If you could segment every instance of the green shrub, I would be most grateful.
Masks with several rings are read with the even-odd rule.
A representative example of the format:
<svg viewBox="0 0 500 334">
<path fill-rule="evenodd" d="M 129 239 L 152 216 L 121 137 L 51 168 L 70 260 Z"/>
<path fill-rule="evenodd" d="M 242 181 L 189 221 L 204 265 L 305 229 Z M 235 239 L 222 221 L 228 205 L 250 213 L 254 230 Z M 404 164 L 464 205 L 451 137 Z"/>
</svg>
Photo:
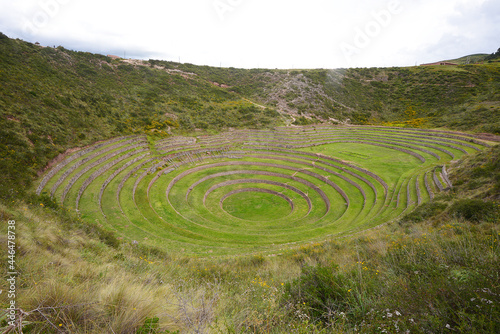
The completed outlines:
<svg viewBox="0 0 500 334">
<path fill-rule="evenodd" d="M 297 125 L 306 125 L 313 124 L 315 123 L 314 119 L 309 119 L 303 116 L 298 116 L 292 124 Z"/>
<path fill-rule="evenodd" d="M 260 267 L 267 263 L 266 259 L 263 255 L 258 254 L 254 255 L 245 257 L 242 257 L 238 259 L 238 266 L 255 268 Z"/>
<path fill-rule="evenodd" d="M 314 321 L 329 322 L 340 314 L 347 314 L 352 313 L 358 303 L 354 291 L 358 290 L 353 286 L 357 284 L 344 274 L 338 272 L 338 266 L 330 266 L 330 267 L 318 265 L 314 267 L 310 266 L 303 267 L 300 277 L 285 285 L 285 295 L 289 304 L 306 312 Z"/>
<path fill-rule="evenodd" d="M 167 330 L 162 332 L 159 328 L 159 319 L 158 317 L 154 317 L 152 318 L 146 318 L 145 322 L 141 327 L 137 329 L 136 334 L 157 334 L 166 333 L 164 334 L 170 333 L 175 334 L 180 332 L 178 331 L 172 332 Z"/>
<path fill-rule="evenodd" d="M 436 215 L 442 212 L 447 208 L 447 204 L 440 202 L 428 202 L 421 205 L 416 209 L 402 218 L 399 223 L 402 225 L 406 223 L 417 223 L 423 221 Z"/>
<path fill-rule="evenodd" d="M 492 175 L 492 172 L 490 168 L 485 168 L 485 165 L 481 165 L 483 166 L 475 167 L 471 172 L 471 176 L 474 178 L 487 177 Z M 488 167 L 487 165 L 486 167 Z"/>
<path fill-rule="evenodd" d="M 455 202 L 450 208 L 450 213 L 455 216 L 463 218 L 473 222 L 478 222 L 486 219 L 491 218 L 497 214 L 496 206 L 494 202 L 481 200 L 477 199 L 463 199 Z"/>
<path fill-rule="evenodd" d="M 98 238 L 107 245 L 114 248 L 118 248 L 120 244 L 120 240 L 116 237 L 114 232 L 102 229 L 103 228 L 98 228 L 97 230 Z"/>
<path fill-rule="evenodd" d="M 53 212 L 57 214 L 60 219 L 63 226 L 69 230 L 80 229 L 86 232 L 90 236 L 96 237 L 101 241 L 108 246 L 116 249 L 120 246 L 121 242 L 116 236 L 114 232 L 105 229 L 92 222 L 88 222 L 76 218 L 73 213 L 62 207 L 57 204 L 54 199 L 45 194 L 38 196 L 34 194 L 30 196 L 30 204 L 34 207 L 47 207 L 53 209 Z"/>
<path fill-rule="evenodd" d="M 482 125 L 481 130 L 484 132 L 492 133 L 498 135 L 500 134 L 500 124 L 496 123 L 494 124 L 492 124 Z"/>
<path fill-rule="evenodd" d="M 41 195 L 31 194 L 28 198 L 29 202 L 35 205 L 38 205 L 38 203 L 42 206 L 48 208 L 55 209 L 53 210 L 58 210 L 60 207 L 56 200 L 50 196 L 45 192 L 44 191 Z"/>
</svg>

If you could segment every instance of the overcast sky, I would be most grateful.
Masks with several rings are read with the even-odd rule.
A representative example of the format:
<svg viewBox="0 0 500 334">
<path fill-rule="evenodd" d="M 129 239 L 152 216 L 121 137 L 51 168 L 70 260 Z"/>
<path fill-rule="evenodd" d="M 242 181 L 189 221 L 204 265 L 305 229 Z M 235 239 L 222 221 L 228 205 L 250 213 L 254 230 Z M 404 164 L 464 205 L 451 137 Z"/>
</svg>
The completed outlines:
<svg viewBox="0 0 500 334">
<path fill-rule="evenodd" d="M 494 0 L 280 0 L 168 0 L 122 1 L 102 0 L 0 0 L 0 31 L 10 37 L 51 46 L 62 46 L 74 50 L 144 59 L 159 59 L 214 66 L 252 68 L 323 68 L 411 66 L 417 64 L 455 58 L 470 54 L 495 52 L 500 46 L 500 0 Z"/>
</svg>

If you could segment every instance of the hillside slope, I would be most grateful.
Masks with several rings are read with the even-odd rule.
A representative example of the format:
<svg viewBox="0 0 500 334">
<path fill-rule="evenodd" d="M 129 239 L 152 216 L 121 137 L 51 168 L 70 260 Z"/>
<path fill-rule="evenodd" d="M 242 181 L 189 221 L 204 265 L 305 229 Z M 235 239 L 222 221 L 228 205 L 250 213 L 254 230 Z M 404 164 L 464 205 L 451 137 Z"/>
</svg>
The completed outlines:
<svg viewBox="0 0 500 334">
<path fill-rule="evenodd" d="M 113 61 L 108 57 L 81 52 L 74 52 L 61 48 L 42 47 L 0 35 L 0 172 L 3 176 L 0 182 L 1 198 L 11 197 L 30 184 L 37 171 L 42 170 L 50 160 L 71 147 L 88 145 L 98 140 L 131 133 L 145 133 L 149 135 L 166 136 L 177 128 L 190 131 L 196 128 L 247 127 L 265 127 L 279 122 L 275 111 L 254 106 L 237 95 L 204 80 L 195 75 L 179 71 L 169 72 L 145 66 L 137 66 L 119 61 Z"/>
<path fill-rule="evenodd" d="M 329 121 L 335 123 L 370 124 L 417 127 L 440 127 L 479 132 L 500 133 L 500 63 L 444 67 L 426 67 L 319 70 L 285 70 L 218 68 L 154 60 L 147 61 L 112 59 L 105 56 L 56 48 L 42 47 L 0 34 L 0 155 L 0 172 L 5 176 L 0 182 L 0 198 L 9 198 L 24 190 L 50 160 L 70 148 L 121 135 L 143 133 L 156 136 L 167 136 L 171 133 L 191 132 L 195 129 L 217 131 L 223 128 L 260 128 L 292 123 L 300 125 Z"/>
<path fill-rule="evenodd" d="M 233 91 L 263 104 L 275 107 L 279 111 L 290 114 L 296 117 L 302 115 L 322 121 L 334 120 L 358 124 L 378 124 L 386 122 L 395 122 L 405 126 L 448 127 L 462 130 L 500 133 L 500 124 L 497 119 L 500 114 L 500 64 L 496 62 L 479 65 L 447 66 L 423 66 L 399 68 L 378 68 L 295 70 L 273 70 L 261 69 L 247 70 L 231 68 L 216 68 L 149 60 L 156 65 L 193 72 L 206 79 L 228 86 L 228 91 Z"/>
</svg>

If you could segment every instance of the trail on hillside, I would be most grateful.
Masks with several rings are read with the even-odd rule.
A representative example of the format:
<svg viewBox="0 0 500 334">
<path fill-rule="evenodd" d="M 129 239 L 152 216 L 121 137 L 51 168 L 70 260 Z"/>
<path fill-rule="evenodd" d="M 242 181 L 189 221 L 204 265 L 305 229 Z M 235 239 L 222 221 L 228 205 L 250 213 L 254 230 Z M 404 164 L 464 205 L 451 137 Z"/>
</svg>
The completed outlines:
<svg viewBox="0 0 500 334">
<path fill-rule="evenodd" d="M 282 110 L 278 108 L 277 111 L 283 119 L 283 122 L 284 120 L 286 126 L 293 126 L 293 123 L 297 120 L 291 114 L 287 113 Z M 240 98 L 250 103 L 263 109 L 264 109 L 268 108 L 264 106 L 256 103 L 246 98 L 240 96 Z M 284 115 L 289 116 L 292 120 L 287 119 Z"/>
</svg>

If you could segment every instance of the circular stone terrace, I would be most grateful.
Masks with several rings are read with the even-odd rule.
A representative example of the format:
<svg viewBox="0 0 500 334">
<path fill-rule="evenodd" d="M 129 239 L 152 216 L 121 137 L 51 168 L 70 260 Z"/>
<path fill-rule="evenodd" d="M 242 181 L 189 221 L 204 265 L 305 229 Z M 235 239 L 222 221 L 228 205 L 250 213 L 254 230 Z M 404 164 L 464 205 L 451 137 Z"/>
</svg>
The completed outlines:
<svg viewBox="0 0 500 334">
<path fill-rule="evenodd" d="M 452 188 L 446 172 L 446 164 L 467 154 L 472 154 L 489 146 L 488 142 L 467 134 L 446 131 L 356 126 L 343 127 L 312 126 L 262 130 L 238 130 L 210 136 L 188 137 L 171 137 L 156 142 L 152 151 L 143 136 L 118 137 L 78 151 L 47 172 L 38 185 L 37 192 L 49 194 L 66 207 L 76 210 L 82 219 L 102 225 L 124 239 L 187 254 L 210 255 L 243 254 L 257 252 L 275 252 L 305 243 L 343 236 L 372 228 L 396 219 L 422 203 L 433 200 L 435 194 Z"/>
</svg>

